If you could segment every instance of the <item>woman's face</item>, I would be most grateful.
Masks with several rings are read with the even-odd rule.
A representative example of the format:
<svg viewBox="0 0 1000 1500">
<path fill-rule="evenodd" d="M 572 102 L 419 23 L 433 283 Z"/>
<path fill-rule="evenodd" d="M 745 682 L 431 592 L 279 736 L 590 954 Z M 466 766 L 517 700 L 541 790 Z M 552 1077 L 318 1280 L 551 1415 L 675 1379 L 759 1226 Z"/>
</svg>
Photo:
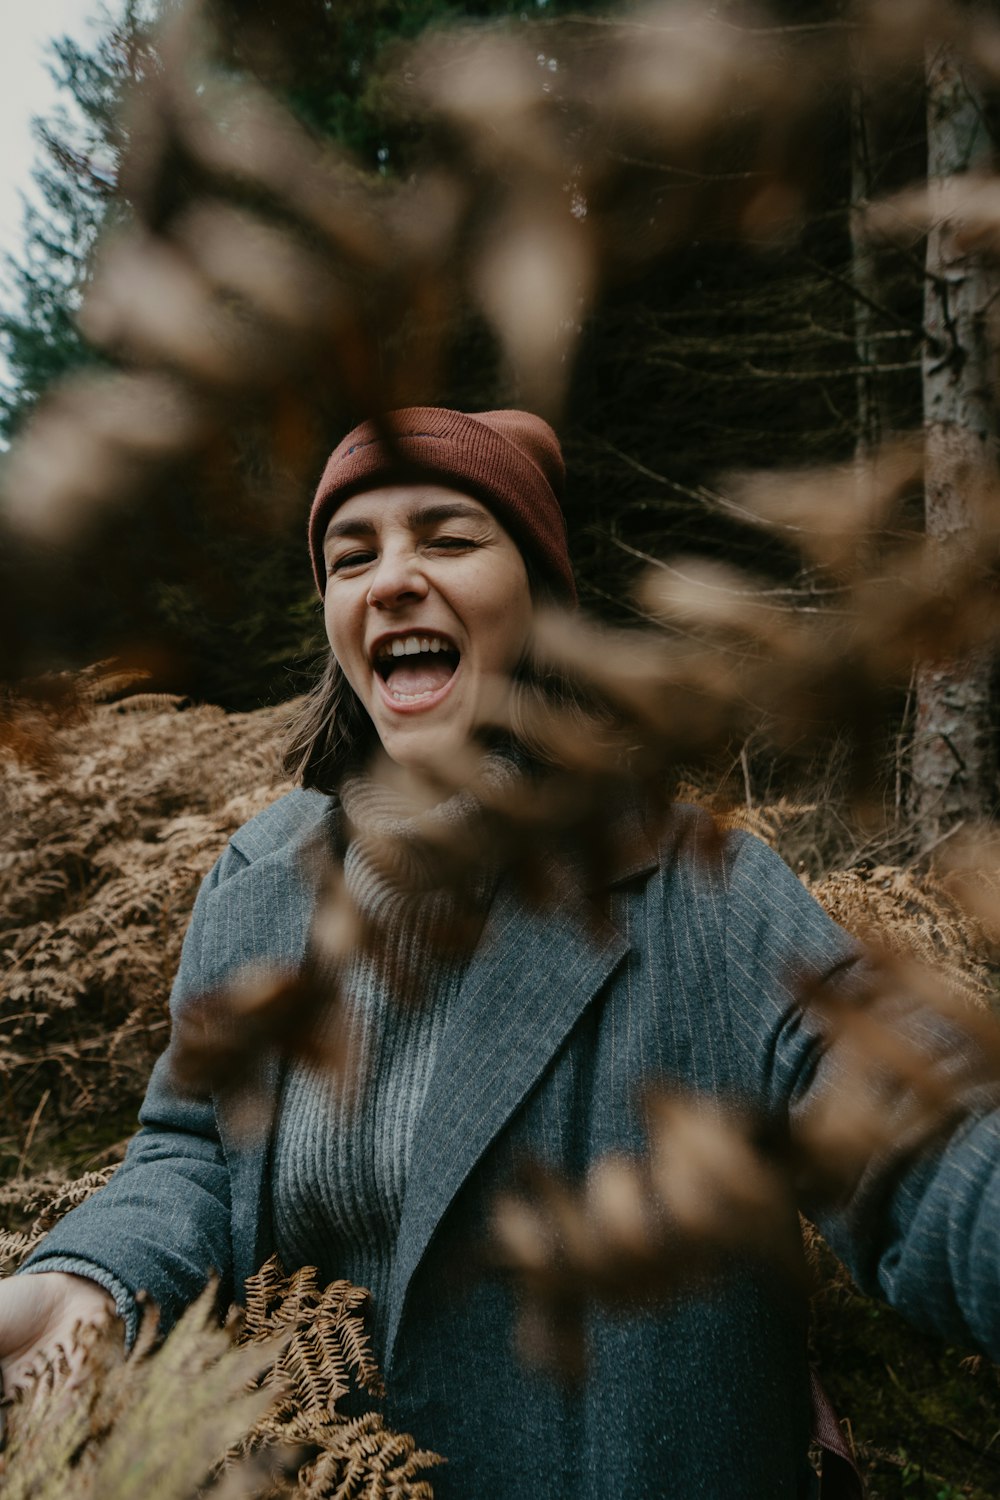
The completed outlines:
<svg viewBox="0 0 1000 1500">
<path fill-rule="evenodd" d="M 331 649 L 348 682 L 370 716 L 387 755 L 400 766 L 432 770 L 463 745 L 479 721 L 491 682 L 514 671 L 526 644 L 533 610 L 524 560 L 508 533 L 482 503 L 439 485 L 392 485 L 359 494 L 341 504 L 332 517 L 323 543 L 326 569 L 325 622 Z"/>
</svg>

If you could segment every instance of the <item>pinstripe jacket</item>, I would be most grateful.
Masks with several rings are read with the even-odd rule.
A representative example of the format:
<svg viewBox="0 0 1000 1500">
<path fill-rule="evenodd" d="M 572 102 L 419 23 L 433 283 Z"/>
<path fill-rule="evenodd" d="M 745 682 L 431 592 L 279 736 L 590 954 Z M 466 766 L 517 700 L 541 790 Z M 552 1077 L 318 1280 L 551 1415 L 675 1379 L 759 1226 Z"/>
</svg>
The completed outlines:
<svg viewBox="0 0 1000 1500">
<path fill-rule="evenodd" d="M 852 957 L 852 946 L 776 855 L 751 837 L 733 836 L 721 862 L 702 863 L 689 841 L 666 855 L 641 838 L 610 883 L 611 925 L 595 932 L 570 898 L 542 914 L 527 912 L 502 883 L 442 1041 L 410 1168 L 390 1295 L 387 1365 L 389 1420 L 449 1459 L 435 1477 L 435 1494 L 465 1500 L 485 1493 L 503 1500 L 675 1496 L 767 1500 L 811 1494 L 804 1307 L 778 1276 L 740 1265 L 713 1292 L 623 1316 L 596 1311 L 589 1321 L 589 1376 L 570 1390 L 526 1368 L 512 1345 L 513 1299 L 506 1285 L 471 1273 L 496 1194 L 525 1155 L 577 1178 L 600 1154 L 643 1150 L 641 1085 L 657 1079 L 744 1103 L 780 1122 L 823 1082 L 823 1044 L 791 995 L 793 976 L 822 973 Z M 151 1292 L 168 1324 L 216 1267 L 233 1293 L 272 1249 L 267 1149 L 243 1138 L 223 1107 L 176 1094 L 163 1059 L 153 1075 L 126 1163 L 103 1191 L 62 1220 L 33 1258 L 37 1270 L 68 1256 L 108 1283 Z M 998 1118 L 982 1109 L 964 1121 L 945 1146 L 904 1169 L 872 1172 L 847 1210 L 822 1226 L 864 1286 L 880 1291 L 921 1324 L 1000 1355 Z M 304 950 L 314 895 L 301 850 L 339 815 L 335 801 L 297 790 L 238 831 L 200 889 L 172 999 L 175 1009 L 249 962 L 297 961 Z M 263 1058 L 259 1085 L 277 1099 L 279 1064 Z M 680 813 L 677 831 L 689 830 L 697 814 Z"/>
</svg>

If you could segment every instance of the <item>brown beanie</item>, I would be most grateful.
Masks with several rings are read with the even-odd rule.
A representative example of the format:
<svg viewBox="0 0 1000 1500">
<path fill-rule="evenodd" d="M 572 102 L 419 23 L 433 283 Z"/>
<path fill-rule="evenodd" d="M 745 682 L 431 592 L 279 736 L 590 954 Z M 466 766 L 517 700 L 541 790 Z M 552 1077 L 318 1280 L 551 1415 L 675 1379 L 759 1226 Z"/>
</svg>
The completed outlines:
<svg viewBox="0 0 1000 1500">
<path fill-rule="evenodd" d="M 381 438 L 375 424 L 368 420 L 353 429 L 331 454 L 316 493 L 309 519 L 309 546 L 318 590 L 323 596 L 326 578 L 322 552 L 328 522 L 339 505 L 354 494 L 392 483 L 437 482 L 483 501 L 506 528 L 524 555 L 536 563 L 560 597 L 575 603 L 576 593 L 567 546 L 566 530 L 560 504 L 566 472 L 558 439 L 550 426 L 538 416 L 517 409 L 468 414 L 446 408 L 412 407 L 388 413 L 385 420 L 394 437 L 397 453 Z"/>
</svg>

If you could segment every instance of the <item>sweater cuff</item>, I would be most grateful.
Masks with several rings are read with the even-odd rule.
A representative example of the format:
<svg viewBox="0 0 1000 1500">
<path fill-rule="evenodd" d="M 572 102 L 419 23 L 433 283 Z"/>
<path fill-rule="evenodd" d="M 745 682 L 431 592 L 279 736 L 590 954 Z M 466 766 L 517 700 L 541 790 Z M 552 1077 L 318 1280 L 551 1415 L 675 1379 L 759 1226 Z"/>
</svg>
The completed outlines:
<svg viewBox="0 0 1000 1500">
<path fill-rule="evenodd" d="M 21 1267 L 16 1274 L 22 1275 L 41 1274 L 48 1272 L 63 1272 L 83 1277 L 96 1283 L 111 1295 L 115 1304 L 115 1311 L 124 1324 L 126 1351 L 131 1350 L 138 1332 L 139 1314 L 135 1295 L 109 1270 L 83 1258 L 66 1255 L 47 1256 L 40 1258 L 33 1258 L 30 1264 Z"/>
</svg>

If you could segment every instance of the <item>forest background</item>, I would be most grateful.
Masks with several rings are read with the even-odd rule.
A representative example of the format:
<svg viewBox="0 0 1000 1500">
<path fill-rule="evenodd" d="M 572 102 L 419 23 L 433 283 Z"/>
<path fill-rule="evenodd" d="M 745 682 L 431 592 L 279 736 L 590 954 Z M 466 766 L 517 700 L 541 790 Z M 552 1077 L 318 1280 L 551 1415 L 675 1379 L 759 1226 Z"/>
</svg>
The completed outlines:
<svg viewBox="0 0 1000 1500">
<path fill-rule="evenodd" d="M 779 222 L 736 240 L 707 222 L 648 266 L 620 276 L 586 319 L 559 423 L 570 471 L 567 520 L 585 608 L 614 624 L 637 618 L 629 586 L 641 559 L 694 552 L 748 567 L 790 609 L 830 604 L 830 579 L 804 562 L 798 546 L 749 525 L 727 501 L 719 477 L 729 472 L 855 460 L 887 434 L 922 427 L 928 414 L 928 282 L 924 243 L 873 245 L 856 232 L 856 210 L 927 173 L 928 77 L 911 69 L 873 98 L 832 84 L 808 138 L 809 210 L 792 230 Z M 56 853 L 46 902 L 7 915 L 5 942 L 46 923 L 50 939 L 69 906 L 104 904 L 126 872 L 100 862 L 117 838 L 143 820 L 147 844 L 162 836 L 184 850 L 169 896 L 140 914 L 148 927 L 182 924 L 191 864 L 236 813 L 278 782 L 265 768 L 281 714 L 271 709 L 307 684 L 323 638 L 303 544 L 304 494 L 279 507 L 254 504 L 276 476 L 250 433 L 215 465 L 212 506 L 158 504 L 145 525 L 121 526 L 103 553 L 88 552 L 83 579 L 67 551 L 60 583 L 30 620 L 13 620 L 25 661 L 38 670 L 79 669 L 104 658 L 149 672 L 146 687 L 224 709 L 228 720 L 201 708 L 138 733 L 123 717 L 115 742 L 117 811 L 84 784 L 95 763 L 106 776 L 110 712 L 77 745 L 85 773 L 78 806 L 60 817 L 47 796 L 38 820 Z M 71 110 L 39 125 L 39 184 L 46 207 L 27 215 L 24 254 L 10 267 L 0 329 L 13 380 L 1 397 L 3 432 L 16 439 L 47 390 L 65 374 L 109 359 L 84 340 L 74 321 L 99 239 L 129 217 L 117 170 L 128 143 L 122 96 L 156 62 L 142 39 L 149 12 L 132 0 L 108 16 L 92 50 L 64 41 L 53 51 Z M 818 1348 L 826 1379 L 856 1427 L 875 1495 L 978 1496 L 996 1493 L 1000 1462 L 993 1454 L 997 1372 L 914 1334 L 851 1290 L 830 1266 L 817 1300 Z M 390 182 L 403 180 L 428 146 L 420 127 L 394 110 L 382 79 L 399 46 L 430 28 L 471 20 L 489 27 L 540 21 L 538 69 L 557 73 L 560 59 L 544 47 L 544 23 L 566 14 L 597 26 L 603 6 L 546 4 L 337 3 L 299 0 L 282 8 L 286 59 L 272 77 L 259 37 L 275 24 L 266 3 L 229 7 L 242 23 L 227 30 L 228 68 L 265 78 L 308 127 L 353 151 L 360 169 Z M 845 866 L 863 883 L 895 881 L 903 906 L 922 900 L 906 873 L 928 839 L 908 752 L 921 700 L 917 678 L 895 697 L 879 738 L 880 788 L 889 819 L 873 834 L 847 820 L 842 752 L 835 743 L 805 767 L 750 736 L 728 769 L 740 800 L 767 807 L 788 793 L 823 812 L 791 820 L 783 851 L 814 880 Z M 9 1070 L 8 1153 L 16 1177 L 66 1162 L 87 1167 L 121 1134 L 160 1031 L 131 1027 L 115 1043 L 132 1052 L 96 1084 L 83 1068 Z M 483 317 L 470 312 L 452 331 L 450 359 L 426 399 L 474 410 L 524 400 Z M 66 1012 L 88 1006 L 91 1028 L 115 984 L 162 984 L 163 959 L 139 976 L 91 948 L 86 993 L 69 987 L 60 1021 L 78 1045 L 85 1029 Z M 993 811 L 991 665 L 975 685 L 973 738 L 988 742 L 983 769 L 965 786 L 970 817 Z M 314 468 L 356 415 L 348 397 L 334 385 L 318 393 Z M 770 16 L 790 37 L 848 23 L 827 4 L 785 0 Z M 208 786 L 200 772 L 207 758 L 241 755 L 240 785 Z M 661 212 L 686 184 L 662 170 L 648 186 Z M 979 150 L 990 152 L 997 112 L 983 96 Z M 67 1131 L 74 1098 L 104 1124 Z M 12 598 L 16 553 L 0 558 L 0 590 Z M 970 343 L 962 352 L 966 369 L 983 357 Z M 42 1025 L 53 1056 L 63 1033 Z M 383 331 L 388 360 L 399 329 Z M 117 1091 L 112 1108 L 99 1094 L 104 1083 Z M 48 1119 L 35 1111 L 48 1088 Z"/>
<path fill-rule="evenodd" d="M 844 458 L 885 431 L 910 429 L 921 421 L 922 275 L 911 251 L 861 254 L 851 238 L 850 207 L 919 178 L 926 164 L 925 93 L 912 77 L 868 117 L 845 109 L 835 87 L 809 144 L 814 196 L 803 232 L 753 246 L 707 231 L 681 243 L 647 275 L 623 279 L 587 321 L 561 426 L 570 473 L 567 517 L 585 604 L 599 614 L 628 617 L 627 580 L 637 573 L 635 552 L 701 550 L 746 560 L 786 584 L 800 576 L 801 555 L 740 525 L 712 498 L 720 472 L 768 466 L 778 452 L 786 465 Z M 301 563 L 301 511 L 262 546 L 260 516 L 234 509 L 224 534 L 166 535 L 136 527 L 92 584 L 88 610 L 49 611 L 50 660 L 83 665 L 130 641 L 167 647 L 174 666 L 159 672 L 156 685 L 239 710 L 272 702 L 300 686 L 303 660 L 321 644 L 319 614 Z M 74 107 L 64 119 L 40 123 L 38 183 L 49 211 L 27 215 L 25 252 L 11 269 L 0 330 L 13 379 L 2 398 L 2 432 L 15 435 L 52 381 L 95 358 L 73 318 L 95 240 L 124 210 L 116 191 L 118 161 L 125 144 L 116 104 L 138 65 L 127 38 L 142 16 L 138 2 L 113 21 L 90 53 L 72 41 L 56 45 L 57 68 Z M 461 19 L 556 20 L 561 2 L 451 6 L 439 2 L 311 5 L 293 6 L 307 43 L 296 54 L 296 76 L 285 88 L 303 121 L 347 146 L 370 171 L 403 178 L 426 144 L 413 121 L 399 121 L 380 91 L 380 70 L 401 40 Z M 475 409 L 518 400 L 518 391 L 504 387 L 496 342 L 481 319 L 469 318 L 434 394 L 439 401 Z M 778 21 L 795 29 L 829 26 L 829 7 L 796 0 L 779 8 Z M 354 415 L 332 389 L 317 452 L 327 452 Z M 663 172 L 652 186 L 661 208 L 680 187 Z M 185 556 L 194 547 L 207 561 L 201 585 L 189 576 Z M 600 17 L 601 7 L 576 5 L 563 11 Z M 247 18 L 269 7 L 246 5 Z M 558 62 L 539 53 L 540 69 Z"/>
</svg>

